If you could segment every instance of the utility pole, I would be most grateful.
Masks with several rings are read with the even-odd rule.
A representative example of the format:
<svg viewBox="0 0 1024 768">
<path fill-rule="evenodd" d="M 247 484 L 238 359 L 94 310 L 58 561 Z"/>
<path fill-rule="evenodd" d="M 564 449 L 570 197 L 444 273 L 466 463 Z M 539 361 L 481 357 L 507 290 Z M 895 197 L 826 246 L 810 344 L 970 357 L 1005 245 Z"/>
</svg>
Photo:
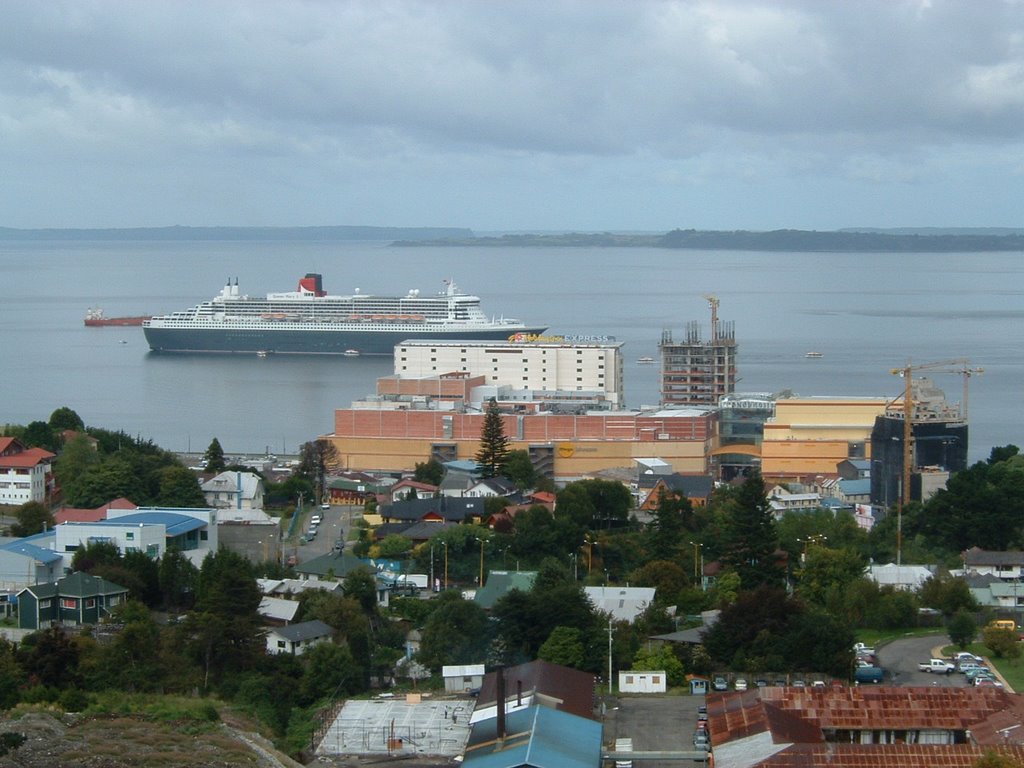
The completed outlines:
<svg viewBox="0 0 1024 768">
<path fill-rule="evenodd" d="M 610 696 L 613 692 L 613 680 L 612 676 L 613 672 L 612 665 L 612 653 L 613 633 L 612 618 L 609 616 L 608 625 L 608 692 Z"/>
</svg>

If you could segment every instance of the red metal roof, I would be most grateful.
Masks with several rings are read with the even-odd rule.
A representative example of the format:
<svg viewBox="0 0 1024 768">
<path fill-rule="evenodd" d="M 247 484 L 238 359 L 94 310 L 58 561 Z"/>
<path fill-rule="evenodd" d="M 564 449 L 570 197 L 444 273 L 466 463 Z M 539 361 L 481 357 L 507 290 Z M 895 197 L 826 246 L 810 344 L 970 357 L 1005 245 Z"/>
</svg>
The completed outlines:
<svg viewBox="0 0 1024 768">
<path fill-rule="evenodd" d="M 55 454 L 40 448 L 29 448 L 22 451 L 5 455 L 0 455 L 0 468 L 30 468 L 54 458 Z M 0 446 L 0 454 L 2 454 L 2 446 Z"/>
</svg>

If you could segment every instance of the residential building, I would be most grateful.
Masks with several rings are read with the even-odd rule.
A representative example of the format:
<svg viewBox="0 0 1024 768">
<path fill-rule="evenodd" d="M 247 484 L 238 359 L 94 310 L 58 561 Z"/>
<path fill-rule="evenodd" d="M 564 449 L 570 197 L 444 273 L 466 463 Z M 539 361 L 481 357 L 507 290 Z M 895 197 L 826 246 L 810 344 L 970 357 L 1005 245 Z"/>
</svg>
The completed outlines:
<svg viewBox="0 0 1024 768">
<path fill-rule="evenodd" d="M 1024 552 L 1019 550 L 999 551 L 993 551 L 983 550 L 977 547 L 973 547 L 961 553 L 965 572 L 980 575 L 992 575 L 1005 582 L 1020 582 L 1024 576 Z"/>
<path fill-rule="evenodd" d="M 238 471 L 224 471 L 203 482 L 201 488 L 208 505 L 214 509 L 262 510 L 264 505 L 264 486 L 262 478 L 255 473 Z"/>
<path fill-rule="evenodd" d="M 431 484 L 420 482 L 407 478 L 400 481 L 391 486 L 388 492 L 391 501 L 395 502 L 409 499 L 411 494 L 413 498 L 431 498 L 439 493 L 439 487 Z"/>
<path fill-rule="evenodd" d="M 479 689 L 482 683 L 485 671 L 485 666 L 482 662 L 478 664 L 458 665 L 446 665 L 442 667 L 442 675 L 446 693 L 465 693 L 475 689 Z"/>
<path fill-rule="evenodd" d="M 972 768 L 988 750 L 1018 761 L 1024 757 L 1024 698 L 997 688 L 860 686 L 848 688 L 821 688 L 771 687 L 709 695 L 707 701 L 709 726 L 715 765 L 719 768 L 892 768 L 933 768 L 940 765 L 952 768 Z"/>
<path fill-rule="evenodd" d="M 917 590 L 930 578 L 934 575 L 935 566 L 890 563 L 885 565 L 870 565 L 866 570 L 865 576 L 880 586 L 890 586 L 900 590 L 913 591 Z"/>
<path fill-rule="evenodd" d="M 594 719 L 595 675 L 571 668 L 538 659 L 530 662 L 489 672 L 484 678 L 471 719 L 473 723 L 496 717 L 499 699 L 504 699 L 506 713 L 541 705 L 583 718 Z M 503 674 L 503 680 L 498 680 L 499 672 Z"/>
<path fill-rule="evenodd" d="M 782 517 L 786 512 L 795 511 L 807 511 L 821 508 L 821 497 L 817 492 L 803 493 L 795 493 L 781 485 L 776 485 L 770 489 L 767 495 L 769 505 L 773 514 L 777 519 Z"/>
<path fill-rule="evenodd" d="M 588 599 L 597 611 L 610 614 L 615 621 L 621 621 L 632 622 L 654 602 L 656 588 L 638 587 L 600 586 L 596 587 L 586 586 L 584 591 Z"/>
<path fill-rule="evenodd" d="M 19 628 L 36 630 L 55 624 L 66 626 L 77 626 L 97 623 L 108 615 L 111 609 L 127 600 L 128 589 L 106 580 L 83 572 L 75 572 L 54 582 L 38 584 L 27 587 L 18 592 Z"/>
<path fill-rule="evenodd" d="M 10 437 L 0 437 L 0 504 L 21 505 L 30 502 L 45 503 L 56 489 L 52 473 L 52 464 L 55 454 L 40 448 L 28 448 L 20 440 Z"/>
<path fill-rule="evenodd" d="M 266 633 L 266 652 L 273 655 L 282 654 L 302 655 L 318 644 L 331 641 L 332 631 L 328 625 L 318 619 L 280 627 L 269 628 Z"/>
<path fill-rule="evenodd" d="M 646 511 L 656 509 L 663 493 L 668 497 L 686 498 L 694 508 L 700 508 L 707 505 L 714 490 L 714 481 L 710 475 L 687 475 L 673 473 L 669 475 L 650 475 L 640 474 L 638 480 L 638 488 L 641 499 L 639 508 Z"/>
<path fill-rule="evenodd" d="M 689 405 L 717 406 L 721 398 L 735 392 L 737 348 L 733 321 L 720 321 L 717 316 L 718 300 L 715 296 L 707 297 L 711 310 L 710 338 L 703 340 L 701 325 L 697 320 L 686 323 L 683 342 L 674 342 L 671 330 L 664 329 L 659 347 L 661 358 L 661 402 L 662 406 Z"/>
<path fill-rule="evenodd" d="M 606 337 L 586 337 L 595 341 L 576 341 L 581 337 L 542 337 L 509 342 L 409 340 L 396 345 L 394 355 L 394 375 L 406 379 L 432 379 L 450 373 L 481 377 L 485 384 L 529 394 L 529 399 L 560 408 L 617 409 L 625 406 L 622 345 Z"/>
</svg>

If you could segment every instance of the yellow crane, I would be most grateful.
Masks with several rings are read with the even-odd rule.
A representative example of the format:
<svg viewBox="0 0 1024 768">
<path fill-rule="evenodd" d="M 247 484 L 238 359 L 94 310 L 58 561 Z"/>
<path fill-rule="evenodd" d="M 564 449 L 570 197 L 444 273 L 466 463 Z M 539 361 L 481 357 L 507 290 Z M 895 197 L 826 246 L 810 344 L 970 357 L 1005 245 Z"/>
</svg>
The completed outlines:
<svg viewBox="0 0 1024 768">
<path fill-rule="evenodd" d="M 903 377 L 904 390 L 902 396 L 903 430 L 903 450 L 902 477 L 898 510 L 897 533 L 897 566 L 900 566 L 902 537 L 902 513 L 904 506 L 910 501 L 910 489 L 914 458 L 914 439 L 913 435 L 914 405 L 912 386 L 913 373 L 923 371 L 959 374 L 963 376 L 963 395 L 960 407 L 960 417 L 966 423 L 968 416 L 968 388 L 970 377 L 985 372 L 981 367 L 971 368 L 968 359 L 954 359 L 914 365 L 909 363 L 904 367 L 891 369 L 891 373 Z"/>
</svg>

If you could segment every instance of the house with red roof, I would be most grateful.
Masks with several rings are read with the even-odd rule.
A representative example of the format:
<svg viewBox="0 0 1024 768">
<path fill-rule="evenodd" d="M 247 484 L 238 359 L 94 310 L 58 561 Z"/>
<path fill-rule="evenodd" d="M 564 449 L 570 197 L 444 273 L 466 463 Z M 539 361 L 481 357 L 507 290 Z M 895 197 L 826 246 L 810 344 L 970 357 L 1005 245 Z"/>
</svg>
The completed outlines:
<svg viewBox="0 0 1024 768">
<path fill-rule="evenodd" d="M 11 437 L 0 437 L 0 504 L 21 505 L 31 501 L 45 503 L 52 495 L 55 489 L 55 483 L 52 472 L 52 464 L 55 454 L 40 448 L 28 448 L 21 441 Z"/>
</svg>

